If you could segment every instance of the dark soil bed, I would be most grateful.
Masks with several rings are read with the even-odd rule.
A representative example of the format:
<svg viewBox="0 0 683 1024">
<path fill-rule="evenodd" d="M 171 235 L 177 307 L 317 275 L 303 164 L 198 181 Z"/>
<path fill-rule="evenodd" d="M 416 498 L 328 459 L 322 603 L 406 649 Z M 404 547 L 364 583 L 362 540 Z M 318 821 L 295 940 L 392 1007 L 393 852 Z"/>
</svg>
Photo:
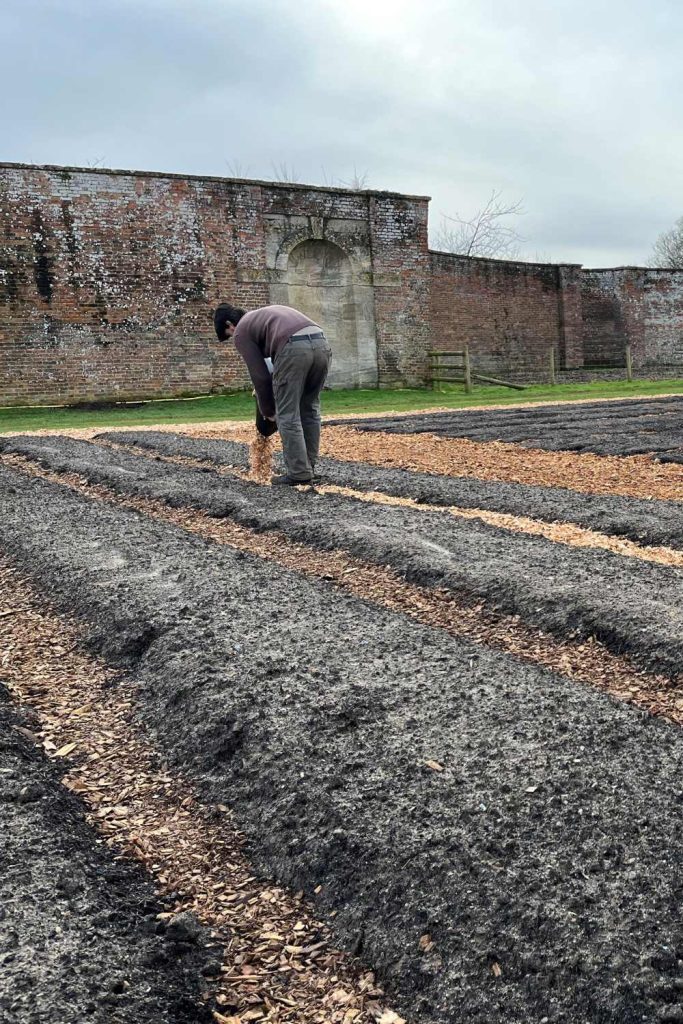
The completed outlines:
<svg viewBox="0 0 683 1024">
<path fill-rule="evenodd" d="M 207 796 L 231 802 L 251 839 L 255 862 L 293 886 L 313 891 L 346 945 L 359 950 L 378 970 L 406 1015 L 421 1021 L 523 1024 L 533 1021 L 626 1024 L 681 1019 L 683 776 L 683 732 L 565 679 L 425 627 L 245 554 L 206 543 L 178 529 L 6 469 L 0 469 L 0 543 L 54 602 L 82 616 L 94 647 L 133 670 L 141 687 L 140 720 L 167 750 L 171 761 L 194 775 Z"/>
<path fill-rule="evenodd" d="M 497 440 L 545 450 L 565 450 L 610 455 L 631 455 L 649 453 L 683 456 L 683 396 L 670 398 L 555 405 L 518 408 L 436 413 L 422 415 L 350 420 L 326 420 L 326 425 L 353 426 L 357 430 L 407 434 L 430 433 L 445 437 L 461 437 L 476 441 Z"/>
<path fill-rule="evenodd" d="M 59 784 L 56 767 L 28 737 L 31 724 L 12 710 L 6 690 L 0 684 L 0 1020 L 5 1024 L 110 1024 L 186 1024 L 212 1021 L 212 1014 L 199 1004 L 200 970 L 208 955 L 198 946 L 168 942 L 155 915 L 163 908 L 157 902 L 150 884 L 137 869 L 114 859 L 84 820 L 82 808 L 77 799 Z"/>
<path fill-rule="evenodd" d="M 423 503 L 481 509 L 535 518 L 548 522 L 567 522 L 598 531 L 625 537 L 646 544 L 683 548 L 683 503 L 581 494 L 565 489 L 434 475 L 324 458 L 318 463 L 325 482 L 364 491 L 376 490 L 393 496 L 408 497 Z M 194 438 L 181 434 L 136 431 L 100 435 L 106 440 L 171 456 L 184 456 L 213 463 L 219 466 L 247 467 L 247 447 L 234 442 Z"/>
<path fill-rule="evenodd" d="M 71 438 L 8 438 L 4 449 L 23 453 L 58 471 L 71 471 L 123 493 L 159 498 L 173 506 L 193 506 L 257 530 L 278 530 L 289 538 L 324 549 L 342 548 L 368 561 L 397 568 L 410 582 L 447 588 L 468 601 L 486 600 L 491 606 L 558 635 L 597 636 L 612 652 L 629 655 L 647 669 L 678 676 L 683 662 L 683 571 L 593 548 L 577 548 L 470 520 L 459 520 L 446 512 L 428 512 L 363 502 L 350 498 L 288 488 L 267 488 L 232 477 L 142 458 Z"/>
</svg>

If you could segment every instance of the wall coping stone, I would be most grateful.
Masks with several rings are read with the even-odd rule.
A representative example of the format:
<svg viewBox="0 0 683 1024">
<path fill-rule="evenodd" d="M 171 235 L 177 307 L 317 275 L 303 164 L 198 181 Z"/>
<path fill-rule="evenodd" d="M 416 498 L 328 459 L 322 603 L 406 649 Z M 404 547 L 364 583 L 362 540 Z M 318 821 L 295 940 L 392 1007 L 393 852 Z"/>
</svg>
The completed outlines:
<svg viewBox="0 0 683 1024">
<path fill-rule="evenodd" d="M 429 254 L 436 256 L 482 263 L 493 263 L 501 265 L 513 265 L 525 267 L 560 267 L 583 268 L 583 265 L 579 263 L 570 263 L 564 262 L 558 263 L 535 261 L 503 259 L 489 257 L 473 256 L 440 250 L 429 249 Z"/>
<path fill-rule="evenodd" d="M 621 265 L 623 266 L 609 267 L 606 268 L 602 267 L 597 268 L 583 267 L 583 271 L 587 273 L 604 273 L 618 271 L 638 271 L 647 272 L 682 273 L 683 267 L 679 268 L 661 267 L 654 267 L 634 265 Z"/>
<path fill-rule="evenodd" d="M 0 169 L 57 172 L 127 176 L 142 178 L 164 178 L 187 181 L 201 181 L 255 185 L 274 189 L 312 191 L 327 193 L 382 197 L 391 197 L 431 202 L 431 196 L 409 194 L 385 190 L 357 189 L 288 182 L 275 182 L 263 179 L 240 178 L 212 175 L 205 175 L 174 172 L 134 170 L 97 167 L 93 168 L 61 165 L 0 162 Z"/>
</svg>

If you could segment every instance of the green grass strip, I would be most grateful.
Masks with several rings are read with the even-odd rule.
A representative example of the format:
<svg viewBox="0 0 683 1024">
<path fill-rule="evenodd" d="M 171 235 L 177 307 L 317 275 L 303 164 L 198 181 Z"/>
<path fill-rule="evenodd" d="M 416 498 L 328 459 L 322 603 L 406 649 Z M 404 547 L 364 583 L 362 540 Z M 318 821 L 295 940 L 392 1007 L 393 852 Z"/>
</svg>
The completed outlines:
<svg viewBox="0 0 683 1024">
<path fill-rule="evenodd" d="M 326 391 L 323 396 L 323 412 L 328 417 L 346 413 L 359 415 L 392 411 L 406 412 L 439 407 L 457 409 L 483 405 L 514 405 L 519 403 L 631 397 L 641 397 L 683 393 L 683 379 L 671 379 L 662 381 L 598 382 L 557 385 L 534 385 L 520 392 L 498 387 L 477 387 L 471 395 L 466 395 L 461 387 L 446 387 L 441 392 L 429 389 L 373 390 L 342 390 Z M 222 395 L 180 400 L 167 400 L 119 405 L 93 409 L 32 407 L 28 408 L 8 407 L 0 408 L 0 433 L 49 429 L 55 430 L 94 427 L 141 426 L 251 419 L 254 413 L 254 401 L 248 392 L 241 391 Z"/>
</svg>

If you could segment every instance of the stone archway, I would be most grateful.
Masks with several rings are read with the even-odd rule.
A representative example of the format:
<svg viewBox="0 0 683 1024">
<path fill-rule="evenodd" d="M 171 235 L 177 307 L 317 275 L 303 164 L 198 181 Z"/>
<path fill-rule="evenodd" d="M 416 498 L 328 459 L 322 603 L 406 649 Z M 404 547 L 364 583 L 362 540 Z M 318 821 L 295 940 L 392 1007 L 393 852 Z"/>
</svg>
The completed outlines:
<svg viewBox="0 0 683 1024">
<path fill-rule="evenodd" d="M 326 240 L 309 238 L 296 245 L 289 254 L 286 268 L 281 275 L 277 292 L 280 297 L 276 299 L 302 311 L 323 328 L 332 348 L 333 356 L 328 385 L 334 387 L 377 386 L 377 359 L 374 332 L 374 315 L 367 317 L 365 289 L 354 282 L 354 274 L 350 259 L 340 247 Z"/>
</svg>

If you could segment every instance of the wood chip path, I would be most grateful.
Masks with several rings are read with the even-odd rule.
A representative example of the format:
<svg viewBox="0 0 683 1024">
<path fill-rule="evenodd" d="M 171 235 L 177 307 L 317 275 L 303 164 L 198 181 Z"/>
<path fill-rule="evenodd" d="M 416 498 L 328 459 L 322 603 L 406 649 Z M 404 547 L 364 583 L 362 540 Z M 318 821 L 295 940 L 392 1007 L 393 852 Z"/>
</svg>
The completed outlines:
<svg viewBox="0 0 683 1024">
<path fill-rule="evenodd" d="M 645 545 L 620 537 L 563 522 L 552 522 L 482 509 L 434 505 L 406 497 L 393 496 L 380 491 L 363 491 L 339 485 L 319 484 L 315 488 L 318 493 L 337 494 L 365 502 L 413 509 L 425 512 L 448 513 L 457 518 L 478 520 L 501 529 L 545 538 L 554 542 L 577 548 L 595 548 L 609 551 L 618 555 L 669 566 L 683 568 L 683 552 L 664 546 Z M 232 476 L 265 484 L 270 483 L 270 458 L 272 452 L 268 445 L 269 439 L 264 439 L 256 446 L 256 459 L 252 460 L 249 472 L 240 469 L 186 456 L 170 456 L 148 449 L 137 448 L 100 439 L 99 444 L 132 456 L 199 469 L 209 469 L 219 475 Z"/>
<path fill-rule="evenodd" d="M 339 550 L 320 552 L 273 532 L 257 533 L 228 520 L 213 518 L 200 511 L 188 508 L 171 508 L 158 500 L 136 497 L 124 497 L 103 485 L 89 483 L 75 474 L 58 474 L 44 469 L 21 456 L 9 455 L 0 459 L 4 464 L 73 489 L 91 498 L 125 507 L 187 530 L 211 541 L 245 551 L 294 571 L 325 580 L 358 597 L 406 615 L 421 623 L 499 650 L 562 674 L 580 683 L 590 685 L 653 714 L 683 725 L 683 673 L 675 680 L 643 671 L 624 656 L 614 655 L 593 637 L 585 640 L 569 636 L 563 641 L 521 621 L 519 617 L 495 612 L 482 603 L 471 605 L 457 599 L 448 591 L 409 584 L 394 570 L 366 563 Z"/>
<path fill-rule="evenodd" d="M 603 456 L 565 452 L 550 452 L 497 441 L 479 442 L 456 438 L 442 438 L 430 434 L 408 435 L 362 432 L 339 426 L 324 429 L 320 454 L 348 461 L 362 461 L 368 464 L 437 474 L 552 487 L 565 487 L 580 493 L 683 501 L 683 465 L 655 463 L 649 456 Z"/>
<path fill-rule="evenodd" d="M 150 872 L 159 892 L 172 898 L 173 909 L 158 915 L 163 919 L 186 909 L 194 913 L 224 949 L 223 962 L 212 972 L 217 1024 L 264 1021 L 282 1024 L 402 1024 L 402 1018 L 385 1007 L 372 973 L 335 949 L 327 929 L 314 917 L 302 894 L 292 893 L 255 876 L 243 852 L 244 841 L 226 805 L 203 806 L 191 786 L 164 766 L 156 749 L 145 739 L 135 718 L 136 693 L 131 684 L 86 651 L 81 625 L 53 612 L 6 559 L 0 556 L 0 675 L 18 700 L 38 717 L 35 739 L 63 769 L 63 784 L 83 799 L 88 819 L 116 854 L 135 858 Z"/>
</svg>

